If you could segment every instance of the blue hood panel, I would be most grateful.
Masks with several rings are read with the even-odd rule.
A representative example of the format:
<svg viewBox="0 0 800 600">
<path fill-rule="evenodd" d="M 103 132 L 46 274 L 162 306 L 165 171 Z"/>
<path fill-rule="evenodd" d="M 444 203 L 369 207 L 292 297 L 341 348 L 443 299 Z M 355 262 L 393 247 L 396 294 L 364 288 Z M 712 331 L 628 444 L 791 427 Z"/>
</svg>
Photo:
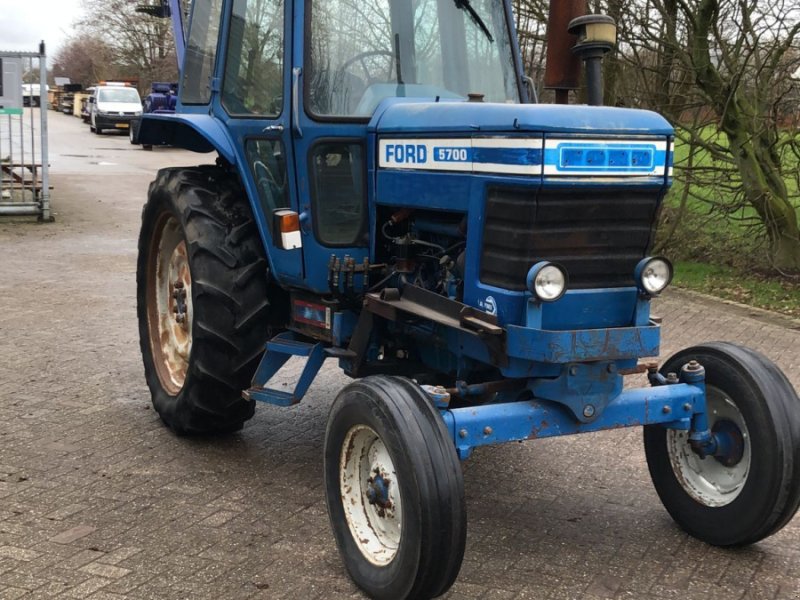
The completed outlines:
<svg viewBox="0 0 800 600">
<path fill-rule="evenodd" d="M 493 133 L 556 132 L 560 134 L 656 135 L 660 136 L 673 135 L 674 129 L 662 116 L 650 111 L 631 109 L 577 105 L 513 104 L 478 103 L 445 101 L 437 102 L 402 99 L 389 99 L 379 106 L 370 123 L 370 130 L 379 134 L 388 134 Z"/>
</svg>

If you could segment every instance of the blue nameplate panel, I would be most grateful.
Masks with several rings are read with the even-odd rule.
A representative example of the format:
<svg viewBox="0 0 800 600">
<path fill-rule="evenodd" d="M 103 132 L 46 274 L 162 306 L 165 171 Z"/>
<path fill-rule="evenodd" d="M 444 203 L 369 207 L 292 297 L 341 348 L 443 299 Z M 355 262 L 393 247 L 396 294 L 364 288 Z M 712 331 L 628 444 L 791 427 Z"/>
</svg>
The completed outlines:
<svg viewBox="0 0 800 600">
<path fill-rule="evenodd" d="M 658 140 L 637 142 L 621 140 L 610 140 L 548 139 L 545 143 L 543 173 L 547 176 L 635 176 L 664 177 L 667 164 L 667 142 Z"/>
<path fill-rule="evenodd" d="M 403 169 L 492 173 L 540 176 L 542 171 L 543 143 L 541 138 L 506 138 L 394 139 L 381 139 L 379 143 L 379 167 L 389 169 Z"/>
</svg>

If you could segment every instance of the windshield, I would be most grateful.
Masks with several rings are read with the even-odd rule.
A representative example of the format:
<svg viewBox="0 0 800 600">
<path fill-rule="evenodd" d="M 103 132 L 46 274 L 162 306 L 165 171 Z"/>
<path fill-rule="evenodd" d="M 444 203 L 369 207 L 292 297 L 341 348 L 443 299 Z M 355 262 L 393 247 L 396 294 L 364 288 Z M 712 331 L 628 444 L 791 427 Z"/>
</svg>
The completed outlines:
<svg viewBox="0 0 800 600">
<path fill-rule="evenodd" d="M 132 88 L 110 88 L 98 90 L 98 102 L 136 103 L 140 103 L 141 101 L 137 91 Z"/>
<path fill-rule="evenodd" d="M 499 0 L 372 0 L 311 0 L 307 102 L 310 112 L 319 116 L 350 117 L 370 117 L 382 99 L 389 97 L 420 97 L 465 98 L 471 93 L 482 94 L 487 102 L 519 102 L 512 50 L 503 3 Z"/>
</svg>

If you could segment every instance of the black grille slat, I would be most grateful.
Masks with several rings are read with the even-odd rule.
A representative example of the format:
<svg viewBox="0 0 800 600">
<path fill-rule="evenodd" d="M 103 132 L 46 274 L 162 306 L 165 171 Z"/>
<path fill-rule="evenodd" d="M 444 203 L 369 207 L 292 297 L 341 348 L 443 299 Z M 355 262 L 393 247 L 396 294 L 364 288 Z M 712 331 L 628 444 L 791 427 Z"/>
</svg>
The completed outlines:
<svg viewBox="0 0 800 600">
<path fill-rule="evenodd" d="M 615 227 L 604 229 L 596 227 L 590 230 L 581 228 L 569 233 L 565 231 L 539 231 L 534 246 L 536 250 L 552 252 L 563 250 L 570 250 L 567 254 L 590 255 L 604 248 L 616 254 L 631 250 L 637 251 L 648 244 L 650 237 L 650 229 L 640 227 L 623 229 Z"/>
<path fill-rule="evenodd" d="M 636 264 L 649 251 L 655 218 L 662 192 L 658 190 L 634 190 L 624 189 L 543 191 L 537 194 L 527 190 L 494 188 L 488 193 L 480 276 L 484 283 L 507 289 L 524 290 L 527 272 L 533 264 L 542 260 L 558 261 L 568 270 L 571 289 L 633 286 L 633 270 Z"/>
<path fill-rule="evenodd" d="M 537 200 L 537 205 L 540 209 L 545 208 L 545 217 L 554 217 L 560 214 L 566 217 L 575 213 L 576 211 L 590 219 L 594 218 L 610 220 L 620 216 L 614 212 L 620 209 L 620 197 L 614 198 L 600 198 L 596 199 L 579 197 L 575 198 L 563 197 L 540 196 Z M 633 219 L 645 216 L 652 208 L 651 199 L 647 198 L 629 196 L 623 192 L 617 192 L 618 196 L 625 194 L 627 202 L 625 206 L 626 212 Z"/>
</svg>

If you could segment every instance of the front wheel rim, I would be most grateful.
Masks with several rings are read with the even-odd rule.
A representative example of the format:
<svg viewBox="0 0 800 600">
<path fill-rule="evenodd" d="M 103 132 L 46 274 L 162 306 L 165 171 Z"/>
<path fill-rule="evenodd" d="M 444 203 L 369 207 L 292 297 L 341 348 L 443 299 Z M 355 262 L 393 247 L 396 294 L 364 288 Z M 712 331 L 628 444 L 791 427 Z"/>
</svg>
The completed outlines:
<svg viewBox="0 0 800 600">
<path fill-rule="evenodd" d="M 706 385 L 706 403 L 709 425 L 711 431 L 734 428 L 741 434 L 741 458 L 733 464 L 729 464 L 713 456 L 702 458 L 691 449 L 686 431 L 671 430 L 667 431 L 667 448 L 671 466 L 678 481 L 686 493 L 698 502 L 708 507 L 716 508 L 728 505 L 738 497 L 744 488 L 749 474 L 751 461 L 751 440 L 743 415 L 730 397 L 717 387 Z"/>
<path fill-rule="evenodd" d="M 345 517 L 353 539 L 363 556 L 373 565 L 384 566 L 390 563 L 397 555 L 402 535 L 402 506 L 400 489 L 396 470 L 387 448 L 378 434 L 368 426 L 358 425 L 351 428 L 345 437 L 340 458 L 340 490 Z"/>
<path fill-rule="evenodd" d="M 147 288 L 148 327 L 155 369 L 163 388 L 172 395 L 178 394 L 184 385 L 188 368 L 192 342 L 192 282 L 188 259 L 187 247 L 180 224 L 176 218 L 169 214 L 164 214 L 157 221 L 149 256 Z"/>
</svg>

